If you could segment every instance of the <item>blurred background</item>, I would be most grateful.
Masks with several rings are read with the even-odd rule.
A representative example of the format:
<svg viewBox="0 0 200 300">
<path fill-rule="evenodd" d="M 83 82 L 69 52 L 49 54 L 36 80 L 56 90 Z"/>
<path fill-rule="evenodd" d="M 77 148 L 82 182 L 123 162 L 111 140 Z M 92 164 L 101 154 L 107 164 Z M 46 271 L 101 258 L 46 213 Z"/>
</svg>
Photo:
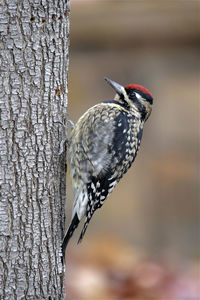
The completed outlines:
<svg viewBox="0 0 200 300">
<path fill-rule="evenodd" d="M 200 299 L 200 264 L 199 260 L 200 248 L 200 212 L 198 182 L 199 156 L 198 158 L 199 120 L 200 47 L 200 2 L 196 0 L 148 0 L 136 1 L 71 0 L 71 15 L 69 83 L 69 118 L 75 122 L 91 106 L 103 100 L 113 99 L 113 91 L 103 79 L 104 75 L 123 85 L 137 83 L 149 89 L 155 98 L 152 114 L 145 125 L 143 138 L 140 150 L 133 166 L 117 186 L 102 208 L 95 213 L 81 245 L 77 247 L 76 242 L 81 230 L 80 226 L 72 240 L 67 251 L 67 299 L 107 300 L 118 299 L 131 299 L 196 300 Z M 67 211 L 67 224 L 71 217 L 71 203 L 68 204 Z M 68 182 L 68 194 L 70 202 L 74 199 Z"/>
</svg>

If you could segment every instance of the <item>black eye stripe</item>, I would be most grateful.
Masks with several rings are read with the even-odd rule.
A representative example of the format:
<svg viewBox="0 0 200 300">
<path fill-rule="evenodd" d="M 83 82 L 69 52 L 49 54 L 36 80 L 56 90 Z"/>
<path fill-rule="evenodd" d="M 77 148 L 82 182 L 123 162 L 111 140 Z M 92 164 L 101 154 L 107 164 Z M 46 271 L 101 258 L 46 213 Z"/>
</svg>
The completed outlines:
<svg viewBox="0 0 200 300">
<path fill-rule="evenodd" d="M 141 95 L 141 97 L 151 104 L 153 104 L 153 98 L 148 94 L 146 94 L 138 90 L 136 90 L 126 89 L 126 91 L 130 99 L 133 100 L 137 99 L 138 101 L 138 99 L 135 93 L 139 93 L 137 94 Z"/>
</svg>

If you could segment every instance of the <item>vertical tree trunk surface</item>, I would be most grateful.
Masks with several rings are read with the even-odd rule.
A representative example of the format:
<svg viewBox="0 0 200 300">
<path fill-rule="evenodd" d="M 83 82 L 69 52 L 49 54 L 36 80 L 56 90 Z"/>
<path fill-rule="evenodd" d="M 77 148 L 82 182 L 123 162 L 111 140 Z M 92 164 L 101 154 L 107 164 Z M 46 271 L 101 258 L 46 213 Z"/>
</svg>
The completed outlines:
<svg viewBox="0 0 200 300">
<path fill-rule="evenodd" d="M 67 78 L 68 64 L 69 0 L 21 0 L 0 0 L 0 186 L 0 300 L 25 299 L 63 299 L 63 268 L 60 257 L 60 248 L 64 224 L 65 180 L 65 155 L 58 156 L 60 142 L 62 138 L 63 128 L 59 122 L 65 123 L 67 115 Z"/>
</svg>

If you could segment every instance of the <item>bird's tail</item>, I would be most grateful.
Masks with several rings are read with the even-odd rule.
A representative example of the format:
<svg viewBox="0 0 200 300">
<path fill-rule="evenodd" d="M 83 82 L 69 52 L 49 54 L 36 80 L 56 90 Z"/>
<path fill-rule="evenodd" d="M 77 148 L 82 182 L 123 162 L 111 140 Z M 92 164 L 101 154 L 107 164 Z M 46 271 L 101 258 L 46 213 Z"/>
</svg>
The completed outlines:
<svg viewBox="0 0 200 300">
<path fill-rule="evenodd" d="M 87 229 L 89 223 L 93 214 L 93 212 L 90 216 L 90 217 L 87 216 L 82 230 L 80 236 L 78 240 L 78 242 L 79 244 L 82 240 L 84 236 Z"/>
<path fill-rule="evenodd" d="M 69 241 L 72 236 L 74 231 L 77 227 L 80 221 L 78 218 L 77 214 L 75 214 L 67 231 L 64 236 L 64 238 L 62 244 L 62 254 L 64 259 L 65 257 L 65 251 Z"/>
</svg>

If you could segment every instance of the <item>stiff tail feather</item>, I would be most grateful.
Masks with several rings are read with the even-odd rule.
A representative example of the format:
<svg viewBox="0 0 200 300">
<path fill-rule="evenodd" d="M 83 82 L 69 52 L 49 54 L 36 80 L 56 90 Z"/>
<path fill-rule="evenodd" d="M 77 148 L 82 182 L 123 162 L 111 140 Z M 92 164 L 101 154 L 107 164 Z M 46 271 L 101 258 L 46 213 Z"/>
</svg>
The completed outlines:
<svg viewBox="0 0 200 300">
<path fill-rule="evenodd" d="M 62 244 L 62 250 L 63 260 L 65 257 L 65 251 L 69 241 L 72 236 L 74 231 L 77 227 L 80 221 L 79 220 L 77 214 L 75 214 L 67 231 L 64 236 L 64 238 Z"/>
<path fill-rule="evenodd" d="M 89 223 L 93 214 L 93 213 L 89 216 L 91 217 L 86 217 L 86 219 L 82 230 L 80 236 L 78 240 L 78 242 L 79 244 L 82 240 L 84 236 L 87 229 Z"/>
</svg>

